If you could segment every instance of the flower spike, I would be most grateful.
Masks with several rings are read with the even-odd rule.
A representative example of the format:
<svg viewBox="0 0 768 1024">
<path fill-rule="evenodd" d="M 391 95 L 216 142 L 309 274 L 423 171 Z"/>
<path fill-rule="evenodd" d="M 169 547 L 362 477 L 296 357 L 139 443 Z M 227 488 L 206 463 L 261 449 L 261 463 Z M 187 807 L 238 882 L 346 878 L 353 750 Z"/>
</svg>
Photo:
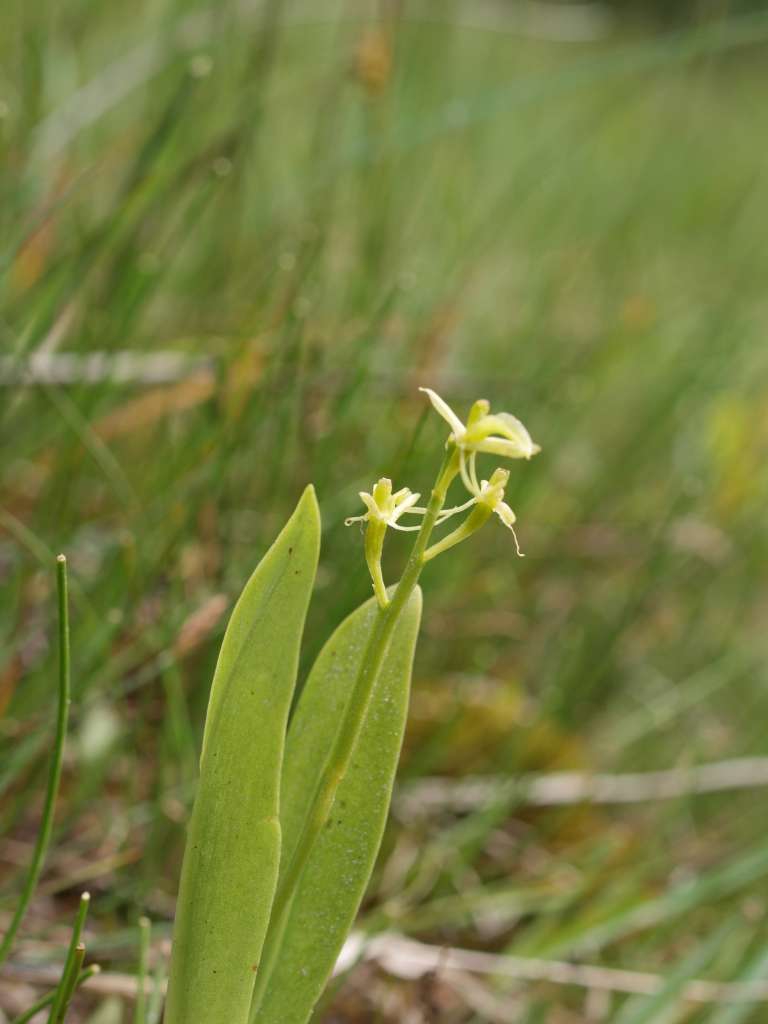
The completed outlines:
<svg viewBox="0 0 768 1024">
<path fill-rule="evenodd" d="M 444 461 L 432 490 L 427 509 L 417 505 L 420 495 L 405 488 L 393 492 L 391 479 L 381 478 L 369 492 L 359 492 L 366 510 L 360 515 L 348 517 L 345 524 L 365 523 L 365 555 L 375 594 L 381 609 L 386 610 L 390 603 L 383 577 L 381 562 L 386 531 L 390 528 L 401 531 L 420 531 L 408 564 L 409 572 L 464 540 L 484 525 L 494 513 L 512 533 L 518 555 L 522 555 L 514 529 L 516 514 L 503 499 L 510 472 L 497 467 L 488 480 L 479 480 L 476 462 L 478 454 L 492 454 L 515 459 L 529 459 L 540 450 L 520 420 L 508 413 L 493 413 L 487 400 L 481 399 L 474 402 L 464 422 L 433 389 L 420 388 L 450 428 Z M 456 476 L 460 477 L 470 496 L 468 500 L 452 508 L 445 508 L 444 504 L 449 487 Z M 461 524 L 441 540 L 427 547 L 433 529 L 442 525 L 451 517 L 464 512 L 468 513 Z M 408 513 L 425 517 L 419 526 L 405 526 L 399 521 Z"/>
</svg>

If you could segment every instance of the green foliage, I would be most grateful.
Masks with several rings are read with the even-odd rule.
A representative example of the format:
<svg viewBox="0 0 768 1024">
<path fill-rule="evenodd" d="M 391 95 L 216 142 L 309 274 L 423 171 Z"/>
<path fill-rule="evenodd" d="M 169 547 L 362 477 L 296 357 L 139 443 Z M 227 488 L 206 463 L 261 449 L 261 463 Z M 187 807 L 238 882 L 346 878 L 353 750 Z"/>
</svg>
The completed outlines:
<svg viewBox="0 0 768 1024">
<path fill-rule="evenodd" d="M 211 691 L 198 789 L 190 822 L 179 891 L 165 1022 L 169 1024 L 186 1024 L 200 1018 L 220 1023 L 246 1021 L 275 889 L 280 859 L 279 798 L 286 724 L 295 684 L 304 621 L 315 576 L 319 549 L 320 521 L 313 489 L 306 489 L 293 515 L 250 578 L 233 613 L 222 646 Z"/>
<path fill-rule="evenodd" d="M 69 607 L 66 557 L 60 554 L 57 559 L 56 568 L 58 606 L 58 685 L 56 723 L 42 814 L 33 851 L 14 913 L 0 943 L 0 966 L 8 956 L 39 879 L 47 852 L 53 828 L 54 816 L 61 776 L 71 700 L 69 614 Z"/>
<path fill-rule="evenodd" d="M 310 857 L 292 903 L 289 917 L 281 934 L 267 934 L 264 965 L 272 971 L 258 979 L 251 1020 L 260 1024 L 299 1024 L 307 1020 L 320 995 L 353 922 L 369 880 L 385 824 L 407 716 L 412 662 L 421 615 L 421 592 L 416 590 L 398 619 L 372 696 L 351 765 L 338 789 L 333 811 Z M 283 858 L 289 859 L 298 840 L 309 808 L 316 778 L 326 760 L 347 708 L 378 610 L 375 598 L 362 605 L 340 625 L 317 656 L 288 731 L 281 795 L 281 823 L 283 830 Z"/>
<path fill-rule="evenodd" d="M 64 1024 L 72 997 L 78 985 L 82 981 L 85 945 L 81 938 L 90 903 L 90 894 L 82 893 L 60 981 L 51 1003 L 48 1024 Z"/>
<path fill-rule="evenodd" d="M 680 996 L 687 982 L 700 975 L 702 971 L 707 969 L 733 929 L 733 921 L 727 921 L 702 941 L 695 945 L 688 955 L 684 956 L 666 978 L 656 994 L 649 997 L 635 997 L 627 1000 L 615 1018 L 615 1024 L 674 1024 L 681 1019 Z"/>
<path fill-rule="evenodd" d="M 321 525 L 313 489 L 309 486 L 285 528 L 255 570 L 235 608 L 225 634 L 210 693 L 202 750 L 200 779 L 189 829 L 178 899 L 165 1024 L 188 1024 L 203 1007 L 210 1024 L 245 1024 L 249 1016 L 254 1021 L 304 1022 L 309 1018 L 350 929 L 369 880 L 384 829 L 407 716 L 412 663 L 421 614 L 421 593 L 415 586 L 419 563 L 407 573 L 386 611 L 373 598 L 341 624 L 321 652 L 304 688 L 286 740 L 287 719 L 294 688 L 303 626 L 317 566 Z M 423 530 L 414 548 L 422 552 L 429 535 Z M 440 508 L 435 498 L 432 523 Z"/>
</svg>

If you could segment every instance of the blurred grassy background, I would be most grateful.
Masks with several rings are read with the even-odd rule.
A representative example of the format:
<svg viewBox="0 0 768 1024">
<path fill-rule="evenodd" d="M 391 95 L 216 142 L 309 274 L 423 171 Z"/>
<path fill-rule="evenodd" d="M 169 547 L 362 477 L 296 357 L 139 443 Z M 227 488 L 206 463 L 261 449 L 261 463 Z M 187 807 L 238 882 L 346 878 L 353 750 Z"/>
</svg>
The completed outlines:
<svg viewBox="0 0 768 1024">
<path fill-rule="evenodd" d="M 533 771 L 642 772 L 767 753 L 765 460 L 768 449 L 765 226 L 768 221 L 768 13 L 720 3 L 670 29 L 599 6 L 445 0 L 420 3 L 138 0 L 133 3 L 4 4 L 0 16 L 2 312 L 0 335 L 0 881 L 6 913 L 35 831 L 53 720 L 54 553 L 67 551 L 72 570 L 75 706 L 55 846 L 16 961 L 57 964 L 81 887 L 95 893 L 89 949 L 109 969 L 134 970 L 137 915 L 150 914 L 158 941 L 168 934 L 207 691 L 228 607 L 307 480 L 317 484 L 326 533 L 305 650 L 307 663 L 334 624 L 369 592 L 359 536 L 342 521 L 358 511 L 357 491 L 382 474 L 422 491 L 433 477 L 444 431 L 415 388 L 429 383 L 461 410 L 479 395 L 523 418 L 544 453 L 514 470 L 508 499 L 518 513 L 523 562 L 499 525 L 435 564 L 425 576 L 426 612 L 401 782 L 475 774 L 504 779 Z M 759 788 L 663 801 L 535 808 L 509 789 L 469 810 L 395 815 L 361 924 L 441 944 L 656 972 L 672 979 L 660 1001 L 556 984 L 469 979 L 394 980 L 366 965 L 352 972 L 318 1017 L 324 1020 L 760 1022 L 766 1006 L 693 1004 L 677 998 L 688 976 L 739 981 L 768 971 L 768 843 Z M 82 1000 L 82 1020 L 120 1021 L 120 1003 Z M 4 996 L 12 1008 L 34 990 L 18 982 Z M 387 555 L 392 579 L 405 550 L 395 538 Z"/>
</svg>

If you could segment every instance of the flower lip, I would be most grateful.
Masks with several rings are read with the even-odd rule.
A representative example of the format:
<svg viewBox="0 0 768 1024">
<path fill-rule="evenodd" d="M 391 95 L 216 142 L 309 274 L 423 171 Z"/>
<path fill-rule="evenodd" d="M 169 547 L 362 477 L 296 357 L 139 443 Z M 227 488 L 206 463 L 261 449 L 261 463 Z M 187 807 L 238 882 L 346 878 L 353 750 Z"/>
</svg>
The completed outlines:
<svg viewBox="0 0 768 1024">
<path fill-rule="evenodd" d="M 524 557 L 519 545 L 514 528 L 516 516 L 512 508 L 504 501 L 505 487 L 509 478 L 509 472 L 505 469 L 497 468 L 492 475 L 490 480 L 482 480 L 476 499 L 477 505 L 484 505 L 490 509 L 513 534 L 517 552 L 520 557 Z"/>
</svg>

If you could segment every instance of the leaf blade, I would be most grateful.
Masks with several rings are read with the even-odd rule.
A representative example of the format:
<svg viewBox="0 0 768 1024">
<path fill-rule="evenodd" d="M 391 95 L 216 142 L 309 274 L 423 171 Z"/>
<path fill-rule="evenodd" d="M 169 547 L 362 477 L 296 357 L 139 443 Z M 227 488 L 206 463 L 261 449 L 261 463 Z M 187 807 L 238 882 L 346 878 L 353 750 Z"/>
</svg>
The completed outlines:
<svg viewBox="0 0 768 1024">
<path fill-rule="evenodd" d="M 310 1017 L 355 917 L 372 872 L 386 822 L 408 708 L 412 663 L 421 615 L 421 594 L 417 587 L 396 624 L 348 772 L 339 785 L 330 819 L 315 845 L 299 885 L 282 936 L 268 935 L 265 961 L 274 965 L 259 1002 L 252 1009 L 251 1021 L 260 1024 L 300 1024 Z M 284 862 L 289 861 L 313 792 L 308 782 L 316 778 L 324 753 L 330 750 L 351 692 L 378 606 L 373 598 L 350 615 L 327 641 L 312 669 L 289 730 L 283 775 L 281 818 L 284 840 Z"/>
<path fill-rule="evenodd" d="M 307 487 L 291 518 L 249 579 L 234 609 L 222 645 L 213 680 L 204 735 L 200 780 L 189 829 L 181 877 L 165 1024 L 184 1024 L 204 1018 L 211 1024 L 240 1024 L 247 1020 L 254 981 L 276 885 L 280 857 L 279 788 L 287 719 L 296 678 L 301 637 L 319 555 L 320 521 L 314 490 Z"/>
</svg>

